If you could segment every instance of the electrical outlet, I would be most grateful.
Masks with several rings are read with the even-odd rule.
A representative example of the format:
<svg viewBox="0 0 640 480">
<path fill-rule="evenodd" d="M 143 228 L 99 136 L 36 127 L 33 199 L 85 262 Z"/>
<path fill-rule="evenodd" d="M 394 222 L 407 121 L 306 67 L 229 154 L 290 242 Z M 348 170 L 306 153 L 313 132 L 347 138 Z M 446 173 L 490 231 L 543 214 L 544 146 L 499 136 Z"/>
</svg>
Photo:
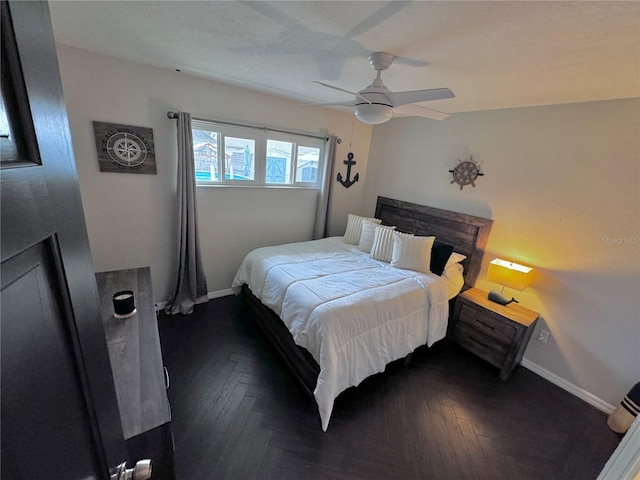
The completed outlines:
<svg viewBox="0 0 640 480">
<path fill-rule="evenodd" d="M 537 338 L 536 339 L 541 342 L 546 344 L 550 336 L 550 332 L 546 330 L 542 329 L 538 332 Z"/>
</svg>

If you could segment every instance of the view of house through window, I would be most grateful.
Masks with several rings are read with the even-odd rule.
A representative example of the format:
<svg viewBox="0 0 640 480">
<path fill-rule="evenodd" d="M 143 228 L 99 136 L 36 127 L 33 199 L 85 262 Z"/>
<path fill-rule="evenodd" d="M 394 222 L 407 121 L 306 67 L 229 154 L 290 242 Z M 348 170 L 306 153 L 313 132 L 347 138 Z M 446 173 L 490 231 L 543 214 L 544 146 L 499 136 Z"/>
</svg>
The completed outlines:
<svg viewBox="0 0 640 480">
<path fill-rule="evenodd" d="M 224 152 L 225 174 L 225 179 L 240 180 L 253 180 L 255 176 L 255 140 L 251 139 L 224 136 Z"/>
<path fill-rule="evenodd" d="M 194 151 L 195 169 L 196 181 L 202 180 L 209 181 L 219 181 L 218 170 L 218 133 L 202 130 L 192 129 Z"/>
<path fill-rule="evenodd" d="M 233 127 L 194 119 L 192 127 L 196 183 L 202 185 L 239 185 L 244 184 L 316 187 L 319 179 L 318 170 L 322 162 L 325 140 L 289 134 L 266 132 L 240 127 Z"/>
<path fill-rule="evenodd" d="M 293 143 L 289 142 L 267 139 L 266 172 L 266 183 L 291 183 L 292 153 L 295 146 Z"/>
</svg>

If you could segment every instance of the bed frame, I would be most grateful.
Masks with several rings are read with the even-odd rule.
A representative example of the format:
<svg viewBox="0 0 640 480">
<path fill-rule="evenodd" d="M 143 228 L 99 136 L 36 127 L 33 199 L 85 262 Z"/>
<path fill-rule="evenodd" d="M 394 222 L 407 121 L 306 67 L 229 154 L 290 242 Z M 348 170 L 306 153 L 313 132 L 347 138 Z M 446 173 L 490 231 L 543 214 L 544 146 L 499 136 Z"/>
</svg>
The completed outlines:
<svg viewBox="0 0 640 480">
<path fill-rule="evenodd" d="M 473 286 L 478 276 L 484 251 L 492 224 L 492 220 L 378 196 L 375 217 L 381 219 L 383 225 L 396 225 L 398 231 L 418 235 L 435 235 L 438 241 L 453 246 L 455 251 L 468 257 L 461 263 L 464 267 L 464 290 Z M 277 315 L 252 294 L 247 285 L 242 286 L 242 300 L 243 310 L 251 316 L 262 333 L 302 387 L 312 398 L 320 368 L 307 350 L 295 344 L 291 334 Z"/>
</svg>

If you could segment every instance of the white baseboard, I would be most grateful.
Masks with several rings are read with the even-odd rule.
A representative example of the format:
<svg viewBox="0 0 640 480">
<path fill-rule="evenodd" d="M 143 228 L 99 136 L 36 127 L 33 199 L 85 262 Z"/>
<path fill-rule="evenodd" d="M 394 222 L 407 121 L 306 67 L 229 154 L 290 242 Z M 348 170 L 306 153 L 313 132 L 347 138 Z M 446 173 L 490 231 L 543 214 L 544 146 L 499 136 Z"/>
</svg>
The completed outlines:
<svg viewBox="0 0 640 480">
<path fill-rule="evenodd" d="M 615 410 L 614 406 L 585 390 L 560 377 L 553 373 L 526 359 L 522 359 L 521 365 L 572 394 L 605 413 L 609 414 Z"/>
<path fill-rule="evenodd" d="M 218 298 L 235 294 L 234 290 L 230 288 L 226 289 L 212 292 L 208 292 L 208 298 L 211 299 Z"/>
<path fill-rule="evenodd" d="M 208 299 L 213 299 L 231 295 L 233 295 L 236 293 L 232 289 L 228 288 L 230 289 L 225 289 L 217 291 L 209 292 L 207 294 Z M 155 304 L 156 312 L 158 312 L 164 309 L 168 302 L 167 300 L 163 302 L 159 302 Z"/>
</svg>

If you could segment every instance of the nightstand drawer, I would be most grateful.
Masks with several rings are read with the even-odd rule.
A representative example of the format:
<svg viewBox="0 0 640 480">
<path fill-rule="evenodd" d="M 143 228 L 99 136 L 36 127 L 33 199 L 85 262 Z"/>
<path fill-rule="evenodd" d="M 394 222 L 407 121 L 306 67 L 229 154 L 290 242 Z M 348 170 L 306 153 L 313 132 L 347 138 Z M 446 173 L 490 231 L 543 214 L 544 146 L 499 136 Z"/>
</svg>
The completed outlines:
<svg viewBox="0 0 640 480">
<path fill-rule="evenodd" d="M 463 303 L 459 315 L 459 322 L 467 324 L 470 328 L 475 329 L 500 342 L 506 344 L 510 344 L 516 333 L 516 326 L 510 320 L 494 315 L 488 315 L 486 310 L 480 308 L 468 303 Z"/>
<path fill-rule="evenodd" d="M 463 347 L 473 353 L 496 366 L 502 367 L 509 349 L 509 344 L 503 344 L 475 329 L 462 322 L 458 322 L 453 333 L 454 340 Z"/>
</svg>

